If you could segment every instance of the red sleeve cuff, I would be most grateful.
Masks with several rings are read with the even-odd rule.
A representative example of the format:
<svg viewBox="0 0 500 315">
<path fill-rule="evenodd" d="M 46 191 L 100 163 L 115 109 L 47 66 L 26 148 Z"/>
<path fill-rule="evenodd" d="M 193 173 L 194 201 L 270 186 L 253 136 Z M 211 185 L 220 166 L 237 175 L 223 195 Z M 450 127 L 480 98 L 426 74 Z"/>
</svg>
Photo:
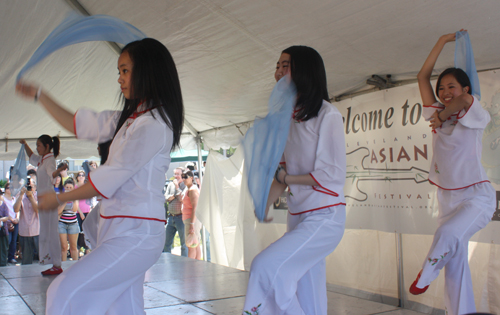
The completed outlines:
<svg viewBox="0 0 500 315">
<path fill-rule="evenodd" d="M 312 174 L 313 173 L 309 173 L 309 174 L 322 190 L 318 189 L 314 186 L 313 187 L 314 190 L 319 192 L 331 195 L 335 197 L 337 197 L 339 196 L 338 193 L 337 193 L 326 188 L 321 185 L 315 178 Z M 323 190 L 325 191 L 322 191 Z"/>
<path fill-rule="evenodd" d="M 78 111 L 76 111 L 73 117 L 73 121 L 74 133 L 76 137 L 77 138 L 78 138 L 77 134 L 76 123 L 76 115 Z"/>
<path fill-rule="evenodd" d="M 96 188 L 91 179 L 90 173 L 89 172 L 88 177 L 89 182 L 92 186 L 103 198 L 108 199 L 110 199 L 104 195 Z"/>
</svg>

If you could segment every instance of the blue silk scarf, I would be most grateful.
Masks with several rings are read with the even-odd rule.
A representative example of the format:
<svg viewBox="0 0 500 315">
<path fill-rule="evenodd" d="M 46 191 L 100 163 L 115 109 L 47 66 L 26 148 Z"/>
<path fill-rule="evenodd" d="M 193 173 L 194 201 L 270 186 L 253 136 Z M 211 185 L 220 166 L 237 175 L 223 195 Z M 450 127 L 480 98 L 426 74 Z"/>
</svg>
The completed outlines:
<svg viewBox="0 0 500 315">
<path fill-rule="evenodd" d="M 105 15 L 97 15 L 85 17 L 75 14 L 71 14 L 51 32 L 34 53 L 28 62 L 20 71 L 15 81 L 19 81 L 26 72 L 41 61 L 46 57 L 57 50 L 67 46 L 79 43 L 91 41 L 107 41 L 114 42 L 125 45 L 133 41 L 137 41 L 146 37 L 146 35 L 132 25 L 117 18 Z"/>
<path fill-rule="evenodd" d="M 269 111 L 266 117 L 259 119 L 255 119 L 254 124 L 247 132 L 242 143 L 245 159 L 244 163 L 248 182 L 248 187 L 255 206 L 255 214 L 260 223 L 264 220 L 268 196 L 274 175 L 283 154 L 288 136 L 294 106 L 296 99 L 296 90 L 290 76 L 285 76 L 275 86 L 270 96 L 268 105 Z"/>
</svg>

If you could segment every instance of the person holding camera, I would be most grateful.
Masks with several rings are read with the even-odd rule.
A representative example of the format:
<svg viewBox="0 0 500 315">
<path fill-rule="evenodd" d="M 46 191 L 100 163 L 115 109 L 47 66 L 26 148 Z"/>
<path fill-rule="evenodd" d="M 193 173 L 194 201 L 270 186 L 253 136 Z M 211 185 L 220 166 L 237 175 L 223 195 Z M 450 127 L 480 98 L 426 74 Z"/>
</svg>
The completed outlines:
<svg viewBox="0 0 500 315">
<path fill-rule="evenodd" d="M 19 213 L 19 241 L 21 249 L 21 257 L 22 255 L 21 263 L 24 265 L 33 263 L 35 253 L 38 253 L 39 245 L 39 230 L 40 228 L 38 210 L 38 202 L 36 188 L 35 176 L 31 175 L 28 179 L 26 186 L 22 188 L 19 196 L 14 206 L 14 212 Z"/>
</svg>

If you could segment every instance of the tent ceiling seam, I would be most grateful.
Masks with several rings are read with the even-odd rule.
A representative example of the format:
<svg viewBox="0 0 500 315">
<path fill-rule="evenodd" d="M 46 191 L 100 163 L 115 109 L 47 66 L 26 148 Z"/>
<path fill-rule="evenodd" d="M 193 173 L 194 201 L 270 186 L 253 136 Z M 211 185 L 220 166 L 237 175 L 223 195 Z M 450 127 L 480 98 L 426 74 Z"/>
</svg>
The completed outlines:
<svg viewBox="0 0 500 315">
<path fill-rule="evenodd" d="M 219 6 L 213 4 L 209 1 L 203 0 L 198 1 L 215 14 L 221 17 L 236 28 L 247 37 L 256 43 L 264 48 L 269 52 L 274 55 L 279 49 L 268 44 L 261 40 L 247 29 L 241 22 Z"/>
</svg>

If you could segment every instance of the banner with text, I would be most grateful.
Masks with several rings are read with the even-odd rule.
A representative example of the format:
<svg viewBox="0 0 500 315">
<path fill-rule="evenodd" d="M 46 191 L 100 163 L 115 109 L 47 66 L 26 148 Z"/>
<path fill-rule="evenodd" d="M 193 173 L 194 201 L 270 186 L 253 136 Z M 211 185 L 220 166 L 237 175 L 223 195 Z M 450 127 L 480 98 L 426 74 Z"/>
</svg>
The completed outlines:
<svg viewBox="0 0 500 315">
<path fill-rule="evenodd" d="M 436 187 L 427 182 L 432 154 L 432 138 L 429 123 L 425 121 L 422 115 L 422 104 L 417 83 L 400 87 L 368 94 L 333 104 L 342 112 L 344 120 L 344 130 L 346 139 L 347 175 L 344 191 L 346 197 L 348 216 L 346 228 L 374 229 L 390 232 L 433 234 L 437 226 L 436 218 L 438 210 L 436 194 Z M 481 105 L 491 114 L 491 120 L 484 133 L 483 140 L 483 164 L 491 181 L 497 191 L 497 209 L 494 220 L 500 220 L 498 202 L 500 195 L 500 73 L 492 71 L 479 74 L 482 93 Z M 484 242 L 496 237 L 492 231 L 484 231 L 477 237 Z M 486 230 L 491 229 L 493 222 Z"/>
</svg>

